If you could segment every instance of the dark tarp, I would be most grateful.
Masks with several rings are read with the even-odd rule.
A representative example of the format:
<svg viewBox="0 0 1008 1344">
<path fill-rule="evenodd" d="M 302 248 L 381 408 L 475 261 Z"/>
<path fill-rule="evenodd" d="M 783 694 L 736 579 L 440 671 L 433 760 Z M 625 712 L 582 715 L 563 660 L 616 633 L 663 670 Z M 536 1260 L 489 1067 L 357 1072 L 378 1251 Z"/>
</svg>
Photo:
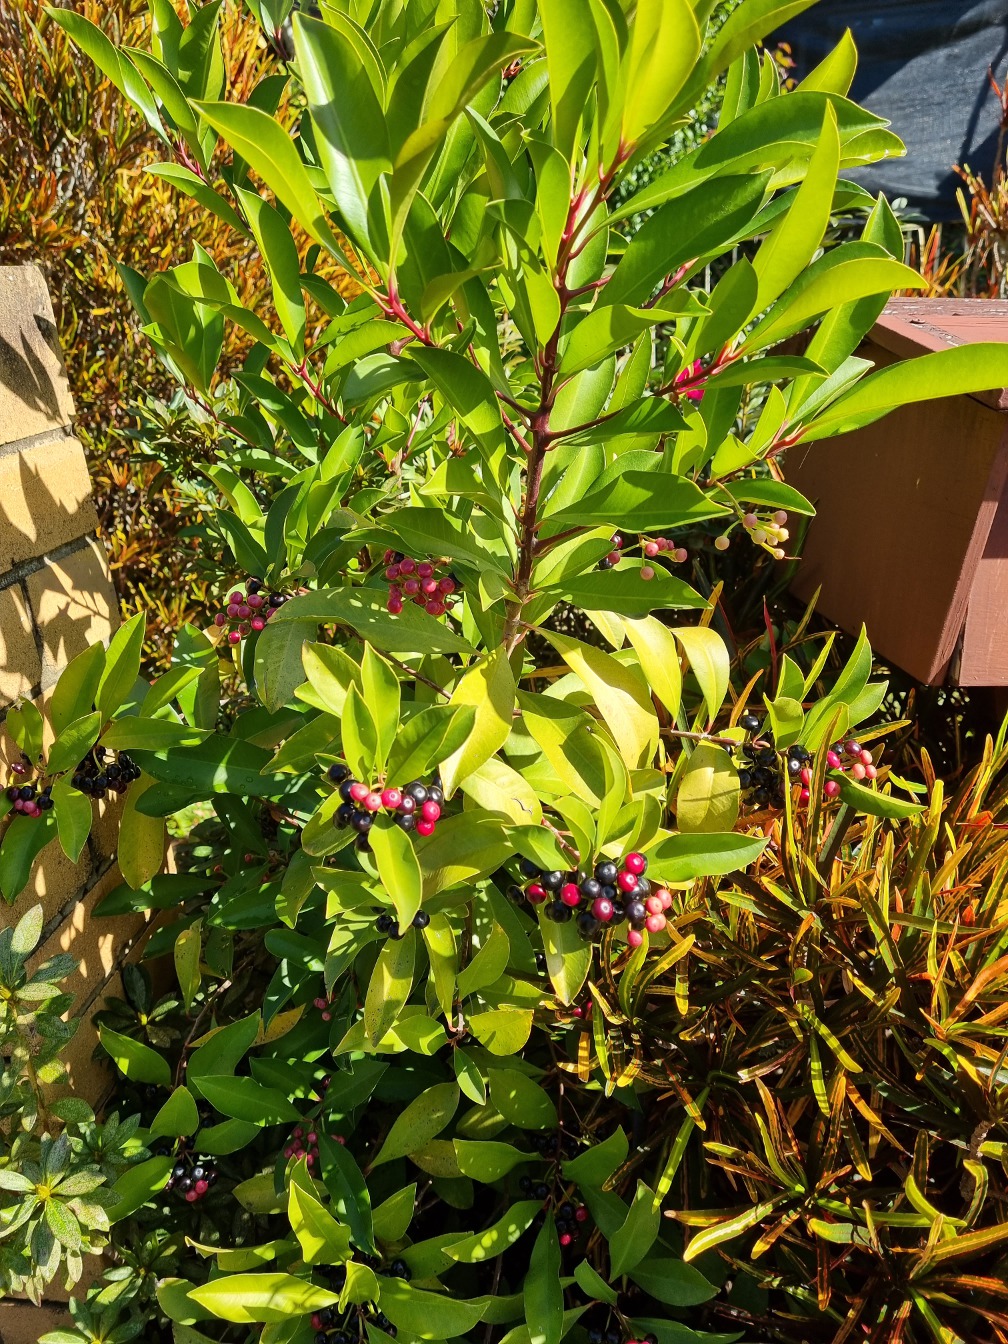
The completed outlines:
<svg viewBox="0 0 1008 1344">
<path fill-rule="evenodd" d="M 953 164 L 965 162 L 989 182 L 999 133 L 999 106 L 987 79 L 991 65 L 1000 83 L 1008 65 L 1008 0 L 823 0 L 786 25 L 777 36 L 790 42 L 797 65 L 793 75 L 800 79 L 830 51 L 849 26 L 859 49 L 859 65 L 851 97 L 889 120 L 908 148 L 906 158 L 884 162 L 852 175 L 870 190 L 904 198 L 927 219 L 937 222 L 959 217 L 955 196 L 960 180 L 952 171 Z"/>
</svg>

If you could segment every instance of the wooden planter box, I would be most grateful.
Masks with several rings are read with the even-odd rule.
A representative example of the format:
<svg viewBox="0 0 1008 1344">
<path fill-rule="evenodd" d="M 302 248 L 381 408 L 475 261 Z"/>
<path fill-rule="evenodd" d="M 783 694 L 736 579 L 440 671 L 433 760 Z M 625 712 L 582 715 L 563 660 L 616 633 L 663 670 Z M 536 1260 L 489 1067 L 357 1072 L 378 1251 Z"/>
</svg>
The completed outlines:
<svg viewBox="0 0 1008 1344">
<path fill-rule="evenodd" d="M 785 465 L 786 479 L 817 505 L 791 591 L 806 602 L 821 588 L 818 610 L 841 627 L 855 634 L 864 622 L 875 652 L 923 683 L 939 684 L 947 679 L 964 686 L 1008 687 L 1008 388 L 910 406 L 856 433 L 790 450 Z M 879 366 L 969 342 L 1008 341 L 1008 301 L 894 299 L 857 353 Z"/>
</svg>

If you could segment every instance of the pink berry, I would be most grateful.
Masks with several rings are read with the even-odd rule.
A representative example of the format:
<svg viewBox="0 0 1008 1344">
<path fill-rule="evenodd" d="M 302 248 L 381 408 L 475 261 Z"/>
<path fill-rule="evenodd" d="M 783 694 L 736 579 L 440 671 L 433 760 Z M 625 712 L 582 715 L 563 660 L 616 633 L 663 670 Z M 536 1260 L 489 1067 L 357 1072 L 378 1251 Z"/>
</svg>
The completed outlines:
<svg viewBox="0 0 1008 1344">
<path fill-rule="evenodd" d="M 417 572 L 420 578 L 423 579 L 429 578 L 433 575 L 434 569 L 433 565 L 428 562 L 421 562 L 417 568 Z"/>
<path fill-rule="evenodd" d="M 363 802 L 367 797 L 370 791 L 366 785 L 359 781 L 355 781 L 351 786 L 349 791 L 351 799 L 356 802 Z"/>
<path fill-rule="evenodd" d="M 436 579 L 429 577 L 421 581 L 421 591 L 427 596 L 432 596 L 439 592 L 439 586 Z"/>
<path fill-rule="evenodd" d="M 643 942 L 643 934 L 639 931 L 635 929 L 630 929 L 627 934 L 627 942 L 629 946 L 635 948 L 640 946 Z"/>
<path fill-rule="evenodd" d="M 14 810 L 18 812 L 24 812 L 26 805 L 24 801 L 19 798 L 14 803 Z"/>
<path fill-rule="evenodd" d="M 425 819 L 416 822 L 416 830 L 418 834 L 424 837 L 430 836 L 435 830 L 436 823 Z"/>
<path fill-rule="evenodd" d="M 292 1137 L 296 1139 L 301 1139 L 304 1135 L 304 1131 L 301 1126 L 297 1126 L 292 1133 Z"/>
<path fill-rule="evenodd" d="M 441 815 L 441 810 L 440 805 L 432 800 L 427 800 L 420 809 L 422 818 L 427 821 L 433 822 L 437 822 Z"/>
<path fill-rule="evenodd" d="M 855 780 L 860 781 L 866 777 L 866 768 L 859 760 L 851 766 L 850 774 Z"/>
<path fill-rule="evenodd" d="M 681 563 L 685 562 L 688 558 L 688 551 L 684 548 L 680 547 L 675 549 L 674 554 L 674 558 L 676 562 Z"/>
<path fill-rule="evenodd" d="M 579 1206 L 576 1210 L 574 1215 L 577 1222 L 584 1223 L 589 1217 L 588 1209 L 584 1206 Z"/>
<path fill-rule="evenodd" d="M 329 1022 L 331 1019 L 331 1012 L 327 1010 L 323 1010 L 320 1015 L 322 1022 Z"/>
<path fill-rule="evenodd" d="M 644 554 L 647 558 L 653 558 L 658 555 L 660 549 L 657 543 L 653 541 L 645 543 L 643 550 Z"/>
<path fill-rule="evenodd" d="M 306 1167 L 311 1168 L 314 1164 L 314 1156 L 309 1152 L 305 1157 L 305 1161 Z"/>
<path fill-rule="evenodd" d="M 544 888 L 538 883 L 533 883 L 526 889 L 526 895 L 529 901 L 534 904 L 538 904 L 542 902 L 546 899 L 546 893 Z"/>
<path fill-rule="evenodd" d="M 663 913 L 664 907 L 660 898 L 656 895 L 652 895 L 647 898 L 645 902 L 645 907 L 649 914 L 654 915 L 658 915 Z"/>
<path fill-rule="evenodd" d="M 431 615 L 436 617 L 444 614 L 446 609 L 443 601 L 432 599 L 426 603 L 426 611 Z"/>
<path fill-rule="evenodd" d="M 754 512 L 749 512 L 743 516 L 743 523 L 746 528 L 751 530 L 758 526 L 758 517 Z"/>
<path fill-rule="evenodd" d="M 806 786 L 811 783 L 811 770 L 807 767 L 802 767 L 802 768 L 799 774 L 799 779 L 802 785 Z"/>
<path fill-rule="evenodd" d="M 838 795 L 840 791 L 840 785 L 838 781 L 834 780 L 828 780 L 824 786 L 824 796 L 831 799 Z"/>
<path fill-rule="evenodd" d="M 238 617 L 242 620 L 248 619 L 251 614 L 251 609 L 246 602 L 239 605 L 237 613 Z"/>
<path fill-rule="evenodd" d="M 399 569 L 401 574 L 411 574 L 415 572 L 416 568 L 416 563 L 412 558 L 406 557 L 399 564 Z"/>
<path fill-rule="evenodd" d="M 401 791 L 398 788 L 390 787 L 384 790 L 381 795 L 382 804 L 386 809 L 393 810 L 397 808 L 402 801 L 403 796 Z"/>
<path fill-rule="evenodd" d="M 317 996 L 313 1001 L 313 1006 L 317 1009 L 323 1009 L 327 1007 L 327 1000 L 321 996 Z"/>
<path fill-rule="evenodd" d="M 241 591 L 237 590 L 229 594 L 229 603 L 237 605 L 244 601 L 245 596 Z"/>
<path fill-rule="evenodd" d="M 784 510 L 778 510 L 774 515 L 774 521 L 779 525 L 784 525 L 788 520 L 788 513 Z"/>
<path fill-rule="evenodd" d="M 572 883 L 567 883 L 561 889 L 560 896 L 564 905 L 574 908 L 579 904 L 580 898 L 580 894 L 577 886 Z"/>
<path fill-rule="evenodd" d="M 608 922 L 613 918 L 614 909 L 612 901 L 605 897 L 598 897 L 594 902 L 592 906 L 592 913 L 595 918 L 602 922 Z"/>
<path fill-rule="evenodd" d="M 373 812 L 379 811 L 383 805 L 381 792 L 373 791 L 368 793 L 363 801 L 364 808 L 368 811 Z"/>
<path fill-rule="evenodd" d="M 195 1186 L 185 1193 L 185 1200 L 191 1203 L 195 1202 L 199 1197 L 195 1188 Z"/>
<path fill-rule="evenodd" d="M 420 580 L 411 578 L 405 581 L 403 585 L 403 592 L 409 596 L 415 596 L 420 590 Z"/>
<path fill-rule="evenodd" d="M 799 805 L 806 805 L 810 799 L 810 791 L 808 787 L 803 787 L 800 792 L 799 797 Z"/>
<path fill-rule="evenodd" d="M 573 1239 L 571 1233 L 564 1233 L 559 1236 L 558 1240 L 561 1247 L 566 1247 L 570 1245 Z"/>
<path fill-rule="evenodd" d="M 233 645 L 237 645 L 241 640 L 241 634 L 236 630 L 229 631 L 228 640 Z"/>
<path fill-rule="evenodd" d="M 226 614 L 222 612 L 218 612 L 214 617 L 214 624 L 218 627 L 223 627 L 227 622 L 227 618 Z"/>
<path fill-rule="evenodd" d="M 294 1149 L 292 1145 L 287 1145 L 284 1149 L 284 1153 L 285 1157 L 289 1159 L 294 1156 Z"/>
<path fill-rule="evenodd" d="M 252 618 L 250 625 L 253 631 L 257 632 L 262 631 L 265 627 L 265 619 L 259 615 Z"/>
<path fill-rule="evenodd" d="M 312 1131 L 308 1133 L 307 1138 L 308 1142 L 312 1144 L 316 1144 L 318 1136 L 316 1132 Z"/>
<path fill-rule="evenodd" d="M 403 609 L 403 603 L 401 598 L 397 596 L 390 596 L 387 602 L 387 609 L 389 613 L 397 615 L 401 613 Z"/>
<path fill-rule="evenodd" d="M 621 559 L 621 552 L 617 550 L 611 551 L 606 558 L 606 559 L 612 567 L 618 565 Z"/>
<path fill-rule="evenodd" d="M 872 752 L 866 749 L 860 753 L 860 761 L 866 766 L 873 764 L 873 757 Z"/>
<path fill-rule="evenodd" d="M 385 576 L 389 581 L 393 581 L 399 578 L 400 574 L 400 566 L 397 564 L 392 564 L 385 570 Z"/>
<path fill-rule="evenodd" d="M 645 922 L 645 926 L 648 932 L 654 934 L 662 931 L 666 926 L 666 920 L 664 914 L 655 914 L 649 915 Z"/>
<path fill-rule="evenodd" d="M 635 875 L 624 870 L 620 872 L 617 879 L 617 883 L 620 889 L 625 892 L 632 892 L 638 883 Z"/>
<path fill-rule="evenodd" d="M 842 764 L 840 756 L 835 751 L 831 750 L 827 753 L 826 761 L 830 768 L 835 769 L 840 769 Z"/>
<path fill-rule="evenodd" d="M 227 607 L 226 614 L 229 619 L 235 619 L 238 617 L 239 605 L 235 603 L 230 603 Z"/>
<path fill-rule="evenodd" d="M 265 599 L 262 594 L 250 594 L 247 599 L 247 605 L 252 609 L 256 610 L 263 607 Z"/>
<path fill-rule="evenodd" d="M 642 875 L 646 872 L 647 866 L 647 860 L 643 854 L 635 851 L 626 856 L 624 860 L 624 868 L 630 873 L 636 876 Z"/>
<path fill-rule="evenodd" d="M 653 567 L 649 566 L 643 566 L 639 572 L 641 580 L 648 581 L 653 579 L 655 575 L 655 571 Z"/>
<path fill-rule="evenodd" d="M 196 1180 L 194 1187 L 193 1187 L 197 1194 L 201 1196 L 206 1193 L 209 1187 L 209 1183 L 204 1179 Z"/>
<path fill-rule="evenodd" d="M 876 779 L 878 773 L 877 768 L 873 763 L 865 767 L 865 776 L 868 780 L 872 780 Z"/>
<path fill-rule="evenodd" d="M 439 591 L 446 596 L 450 595 L 455 592 L 456 585 L 454 580 L 450 577 L 446 577 L 439 579 L 438 585 Z"/>
<path fill-rule="evenodd" d="M 661 902 L 663 911 L 670 909 L 673 903 L 673 899 L 671 894 L 667 889 L 661 888 L 656 891 L 655 894 Z"/>
</svg>

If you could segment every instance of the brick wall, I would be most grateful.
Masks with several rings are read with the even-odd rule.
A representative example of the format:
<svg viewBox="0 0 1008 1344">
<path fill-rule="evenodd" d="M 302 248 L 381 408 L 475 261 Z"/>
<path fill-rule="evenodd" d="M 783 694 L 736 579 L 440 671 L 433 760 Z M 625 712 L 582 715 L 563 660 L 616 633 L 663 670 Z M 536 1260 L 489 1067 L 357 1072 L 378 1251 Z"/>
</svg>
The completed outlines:
<svg viewBox="0 0 1008 1344">
<path fill-rule="evenodd" d="M 45 715 L 49 693 L 66 663 L 95 640 L 107 641 L 118 623 L 117 606 L 104 550 L 94 534 L 97 521 L 84 453 L 72 430 L 73 406 L 57 341 L 52 308 L 40 272 L 33 266 L 0 267 L 0 721 L 19 697 L 32 698 Z M 112 1081 L 107 1065 L 91 1059 L 96 1041 L 90 1019 L 106 995 L 120 989 L 119 970 L 127 955 L 134 954 L 147 925 L 144 915 L 115 920 L 90 918 L 96 902 L 122 880 L 114 860 L 119 803 L 96 803 L 95 827 L 78 863 L 72 864 L 54 839 L 35 861 L 28 889 L 10 908 L 0 900 L 0 927 L 15 922 L 26 909 L 41 901 L 46 921 L 39 960 L 64 950 L 78 958 L 77 971 L 67 985 L 80 1026 L 69 1050 L 70 1088 L 94 1103 L 100 1101 Z M 10 778 L 9 764 L 20 755 L 0 722 L 0 783 Z"/>
</svg>

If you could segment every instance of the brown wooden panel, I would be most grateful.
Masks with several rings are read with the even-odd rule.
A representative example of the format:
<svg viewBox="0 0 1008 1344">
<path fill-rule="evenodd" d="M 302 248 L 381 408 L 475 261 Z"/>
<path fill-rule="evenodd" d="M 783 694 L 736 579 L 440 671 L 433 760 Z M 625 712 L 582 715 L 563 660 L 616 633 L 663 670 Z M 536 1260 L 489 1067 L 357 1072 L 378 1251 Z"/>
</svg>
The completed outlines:
<svg viewBox="0 0 1008 1344">
<path fill-rule="evenodd" d="M 962 686 L 1008 687 L 1008 638 L 1005 618 L 1008 613 L 1008 481 L 1006 481 L 988 538 L 972 584 L 964 630 L 961 657 L 956 679 Z M 1005 423 L 1005 444 L 1008 452 L 1008 422 Z"/>
<path fill-rule="evenodd" d="M 872 341 L 900 359 L 912 358 L 919 355 L 973 342 L 1008 342 L 1008 301 L 980 299 L 942 299 L 898 298 L 890 301 L 872 332 Z M 973 399 L 999 410 L 1008 409 L 1008 389 L 1001 388 L 973 394 Z"/>
<path fill-rule="evenodd" d="M 985 548 L 1008 471 L 1008 454 L 1001 449 L 1005 417 L 973 398 L 957 398 L 908 407 L 857 433 L 791 450 L 784 465 L 786 479 L 817 504 L 818 515 L 812 522 L 793 590 L 806 602 L 821 585 L 820 612 L 854 634 L 864 622 L 875 651 L 923 682 L 935 684 L 943 679 L 964 625 L 971 585 Z M 882 365 L 893 362 L 893 355 L 869 342 L 860 353 Z"/>
</svg>

